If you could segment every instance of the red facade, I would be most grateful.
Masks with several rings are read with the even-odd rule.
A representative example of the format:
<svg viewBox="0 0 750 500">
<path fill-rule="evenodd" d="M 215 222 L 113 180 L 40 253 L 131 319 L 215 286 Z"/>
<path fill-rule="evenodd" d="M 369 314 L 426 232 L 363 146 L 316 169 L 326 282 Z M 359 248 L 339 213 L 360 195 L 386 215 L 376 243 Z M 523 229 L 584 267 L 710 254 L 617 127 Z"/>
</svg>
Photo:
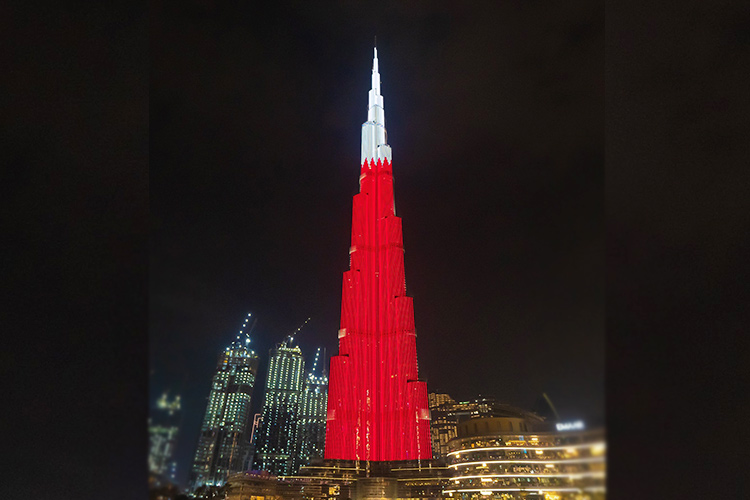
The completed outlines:
<svg viewBox="0 0 750 500">
<path fill-rule="evenodd" d="M 325 459 L 388 461 L 432 458 L 427 390 L 426 383 L 418 380 L 415 327 L 412 298 L 406 296 L 401 218 L 395 216 L 393 188 L 392 165 L 387 159 L 363 161 L 360 179 L 360 191 L 354 198 L 349 270 L 344 273 L 338 356 L 331 357 L 325 454 Z"/>
</svg>

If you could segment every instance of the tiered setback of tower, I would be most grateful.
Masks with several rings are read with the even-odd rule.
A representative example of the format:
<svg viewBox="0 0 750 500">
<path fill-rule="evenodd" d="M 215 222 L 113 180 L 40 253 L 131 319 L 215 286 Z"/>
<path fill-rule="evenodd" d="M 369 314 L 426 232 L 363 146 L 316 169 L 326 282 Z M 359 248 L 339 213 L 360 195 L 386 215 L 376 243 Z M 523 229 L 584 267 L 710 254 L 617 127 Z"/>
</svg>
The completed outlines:
<svg viewBox="0 0 750 500">
<path fill-rule="evenodd" d="M 342 298 L 341 327 L 339 334 L 339 355 L 331 358 L 325 458 L 329 459 L 383 461 L 427 459 L 432 457 L 426 382 L 418 380 L 415 325 L 412 298 L 406 296 L 401 218 L 395 215 L 392 168 L 390 147 L 386 143 L 384 119 L 376 52 L 373 67 L 373 85 L 369 97 L 368 121 L 363 126 L 362 162 L 360 180 L 360 191 L 354 198 L 349 270 L 344 273 Z"/>
</svg>

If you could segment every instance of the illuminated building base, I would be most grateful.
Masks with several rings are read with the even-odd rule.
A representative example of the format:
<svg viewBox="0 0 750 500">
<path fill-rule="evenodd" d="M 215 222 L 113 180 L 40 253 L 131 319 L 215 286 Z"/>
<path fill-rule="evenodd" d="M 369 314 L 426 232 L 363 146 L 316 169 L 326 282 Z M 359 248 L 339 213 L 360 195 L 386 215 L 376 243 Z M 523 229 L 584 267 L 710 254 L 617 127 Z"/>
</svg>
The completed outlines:
<svg viewBox="0 0 750 500">
<path fill-rule="evenodd" d="M 285 481 L 316 482 L 326 485 L 323 489 L 333 492 L 328 498 L 367 500 L 374 498 L 423 499 L 429 498 L 436 499 L 443 498 L 443 489 L 449 486 L 449 477 L 452 471 L 440 461 L 430 459 L 424 460 L 381 462 L 374 462 L 335 460 L 325 460 L 313 465 L 302 467 L 298 476 L 284 478 Z"/>
</svg>

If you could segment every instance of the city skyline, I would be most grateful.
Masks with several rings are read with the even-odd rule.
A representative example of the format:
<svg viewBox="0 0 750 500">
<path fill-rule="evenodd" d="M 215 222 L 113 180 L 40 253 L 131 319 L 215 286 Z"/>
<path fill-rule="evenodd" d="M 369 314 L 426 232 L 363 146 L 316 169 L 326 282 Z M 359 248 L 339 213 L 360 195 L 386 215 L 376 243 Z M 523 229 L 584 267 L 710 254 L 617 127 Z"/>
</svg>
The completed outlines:
<svg viewBox="0 0 750 500">
<path fill-rule="evenodd" d="M 600 419 L 603 415 L 603 189 L 603 141 L 598 139 L 599 117 L 594 97 L 582 94 L 580 89 L 603 92 L 586 59 L 576 59 L 578 41 L 555 40 L 573 51 L 560 56 L 578 70 L 568 74 L 543 45 L 513 46 L 513 27 L 502 36 L 486 22 L 472 32 L 477 15 L 465 12 L 451 21 L 438 12 L 428 15 L 414 13 L 421 28 L 414 32 L 385 13 L 375 27 L 389 101 L 389 126 L 400 172 L 395 187 L 400 214 L 410 222 L 404 226 L 405 263 L 410 295 L 414 297 L 420 366 L 430 392 L 441 391 L 461 401 L 485 394 L 525 407 L 546 391 L 565 418 Z M 361 97 L 368 89 L 372 39 L 355 26 L 334 26 L 335 19 L 313 21 L 325 37 L 302 30 L 285 37 L 241 14 L 225 28 L 230 49 L 196 44 L 198 39 L 172 34 L 175 47 L 182 43 L 217 63 L 196 69 L 181 54 L 170 53 L 152 99 L 154 107 L 152 165 L 154 240 L 152 249 L 151 304 L 152 384 L 158 387 L 187 386 L 196 392 L 185 395 L 185 408 L 199 406 L 207 385 L 205 352 L 221 347 L 235 317 L 251 310 L 257 319 L 255 350 L 265 352 L 308 316 L 312 318 L 299 343 L 308 354 L 320 345 L 335 353 L 341 298 L 340 275 L 347 267 L 351 196 L 356 193 Z M 533 21 L 533 28 L 543 33 L 555 15 Z M 509 18 L 531 22 L 520 12 L 503 11 Z M 266 376 L 267 360 L 261 360 L 260 377 Z"/>
</svg>

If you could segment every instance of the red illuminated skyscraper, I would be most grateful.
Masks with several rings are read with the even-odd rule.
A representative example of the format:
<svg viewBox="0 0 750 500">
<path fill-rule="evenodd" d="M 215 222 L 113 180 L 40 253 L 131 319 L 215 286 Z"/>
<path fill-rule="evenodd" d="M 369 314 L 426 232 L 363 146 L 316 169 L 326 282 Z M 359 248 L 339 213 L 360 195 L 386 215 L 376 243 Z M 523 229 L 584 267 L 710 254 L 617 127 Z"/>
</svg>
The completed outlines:
<svg viewBox="0 0 750 500">
<path fill-rule="evenodd" d="M 372 75 L 372 87 L 369 92 L 368 119 L 362 126 L 360 192 L 354 196 L 349 270 L 344 273 L 343 284 L 339 354 L 331 358 L 327 417 L 325 459 L 382 461 L 432 459 L 427 387 L 425 382 L 418 380 L 415 325 L 412 298 L 406 296 L 401 219 L 395 215 L 391 158 L 391 147 L 387 145 L 383 101 L 380 89 L 377 53 L 375 48 Z"/>
</svg>

